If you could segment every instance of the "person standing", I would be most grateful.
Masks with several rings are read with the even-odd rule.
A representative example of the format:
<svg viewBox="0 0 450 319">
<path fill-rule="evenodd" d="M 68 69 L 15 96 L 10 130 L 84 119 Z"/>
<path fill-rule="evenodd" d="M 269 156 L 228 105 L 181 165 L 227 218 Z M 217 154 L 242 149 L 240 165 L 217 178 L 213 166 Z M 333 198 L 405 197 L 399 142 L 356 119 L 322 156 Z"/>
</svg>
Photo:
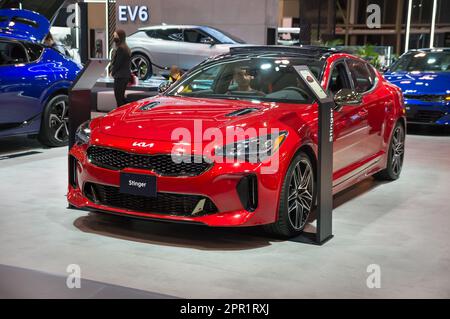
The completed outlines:
<svg viewBox="0 0 450 319">
<path fill-rule="evenodd" d="M 111 74 L 114 79 L 114 91 L 116 102 L 118 107 L 126 104 L 125 94 L 126 88 L 131 79 L 131 51 L 128 46 L 126 42 L 126 35 L 124 31 L 119 29 L 114 32 L 113 36 L 113 40 L 116 47 L 114 51 L 112 56 L 111 67 Z"/>
<path fill-rule="evenodd" d="M 68 56 L 69 56 L 68 52 L 63 45 L 57 43 L 54 39 L 52 34 L 50 33 L 48 33 L 44 39 L 43 44 L 56 50 L 62 54 Z"/>
</svg>

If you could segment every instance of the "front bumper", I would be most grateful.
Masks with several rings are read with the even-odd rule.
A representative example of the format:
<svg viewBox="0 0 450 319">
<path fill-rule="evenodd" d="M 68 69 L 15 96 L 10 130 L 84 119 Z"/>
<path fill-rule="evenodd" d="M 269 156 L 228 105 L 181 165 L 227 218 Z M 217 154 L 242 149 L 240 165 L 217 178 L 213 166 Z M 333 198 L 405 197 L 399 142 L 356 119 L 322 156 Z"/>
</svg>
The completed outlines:
<svg viewBox="0 0 450 319">
<path fill-rule="evenodd" d="M 131 168 L 126 168 L 122 170 L 113 170 L 93 165 L 87 158 L 87 145 L 75 145 L 69 152 L 69 176 L 68 199 L 69 203 L 77 208 L 130 216 L 140 218 L 204 224 L 210 226 L 251 226 L 271 223 L 275 221 L 277 216 L 279 197 L 284 168 L 280 167 L 275 174 L 260 174 L 265 164 L 239 163 L 216 163 L 208 170 L 197 176 L 176 177 L 159 175 L 147 170 Z M 198 196 L 212 202 L 217 209 L 212 213 L 190 214 L 173 212 L 169 213 L 164 212 L 133 209 L 106 204 L 101 200 L 96 200 L 89 196 L 87 186 L 94 184 L 108 187 L 116 192 L 119 190 L 121 172 L 153 175 L 157 176 L 158 193 L 180 196 Z M 250 205 L 246 200 L 245 193 L 255 194 L 255 189 L 246 184 L 250 179 L 256 183 L 256 205 Z"/>
<path fill-rule="evenodd" d="M 416 99 L 405 99 L 405 102 L 407 118 L 408 123 L 414 124 L 437 125 L 450 125 L 450 102 L 428 102 Z"/>
</svg>

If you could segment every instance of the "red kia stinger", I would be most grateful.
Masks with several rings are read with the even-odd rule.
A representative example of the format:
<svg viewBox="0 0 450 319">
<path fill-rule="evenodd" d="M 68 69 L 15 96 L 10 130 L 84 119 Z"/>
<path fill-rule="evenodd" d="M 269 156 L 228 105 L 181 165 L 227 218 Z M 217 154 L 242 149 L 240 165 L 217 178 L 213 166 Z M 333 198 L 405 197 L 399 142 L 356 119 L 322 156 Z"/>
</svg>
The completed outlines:
<svg viewBox="0 0 450 319">
<path fill-rule="evenodd" d="M 94 211 L 151 219 L 204 224 L 210 226 L 245 226 L 264 225 L 269 231 L 282 236 L 295 236 L 302 231 L 316 202 L 317 183 L 318 103 L 294 67 L 306 65 L 328 93 L 334 97 L 333 192 L 338 192 L 371 175 L 379 179 L 394 180 L 399 177 L 403 164 L 406 121 L 402 94 L 399 88 L 385 80 L 370 64 L 355 56 L 317 47 L 302 47 L 294 48 L 261 46 L 232 49 L 229 53 L 208 59 L 190 71 L 160 95 L 123 106 L 100 118 L 96 118 L 80 126 L 76 135 L 76 144 L 70 149 L 68 200 L 72 207 Z"/>
</svg>

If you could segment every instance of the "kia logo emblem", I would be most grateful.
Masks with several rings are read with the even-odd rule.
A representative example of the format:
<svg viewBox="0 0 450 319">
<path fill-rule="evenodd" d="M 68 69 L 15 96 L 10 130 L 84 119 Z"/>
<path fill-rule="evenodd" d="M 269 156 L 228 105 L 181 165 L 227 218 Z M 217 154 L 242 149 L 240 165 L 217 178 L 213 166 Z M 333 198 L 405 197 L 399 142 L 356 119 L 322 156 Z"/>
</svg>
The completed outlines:
<svg viewBox="0 0 450 319">
<path fill-rule="evenodd" d="M 149 148 L 154 146 L 154 143 L 138 142 L 133 142 L 132 146 L 135 147 L 145 148 Z"/>
</svg>

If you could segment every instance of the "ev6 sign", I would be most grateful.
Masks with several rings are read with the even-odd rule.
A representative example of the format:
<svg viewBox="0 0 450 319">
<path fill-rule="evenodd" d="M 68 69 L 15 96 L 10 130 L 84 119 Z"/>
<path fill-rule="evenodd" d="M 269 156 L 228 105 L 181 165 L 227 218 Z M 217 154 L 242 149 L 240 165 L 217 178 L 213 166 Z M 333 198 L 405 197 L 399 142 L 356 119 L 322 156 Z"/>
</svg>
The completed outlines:
<svg viewBox="0 0 450 319">
<path fill-rule="evenodd" d="M 119 5 L 118 8 L 118 18 L 120 22 L 126 22 L 130 21 L 135 23 L 138 18 L 140 22 L 147 22 L 149 19 L 149 11 L 147 6 L 135 6 L 123 5 Z"/>
</svg>

